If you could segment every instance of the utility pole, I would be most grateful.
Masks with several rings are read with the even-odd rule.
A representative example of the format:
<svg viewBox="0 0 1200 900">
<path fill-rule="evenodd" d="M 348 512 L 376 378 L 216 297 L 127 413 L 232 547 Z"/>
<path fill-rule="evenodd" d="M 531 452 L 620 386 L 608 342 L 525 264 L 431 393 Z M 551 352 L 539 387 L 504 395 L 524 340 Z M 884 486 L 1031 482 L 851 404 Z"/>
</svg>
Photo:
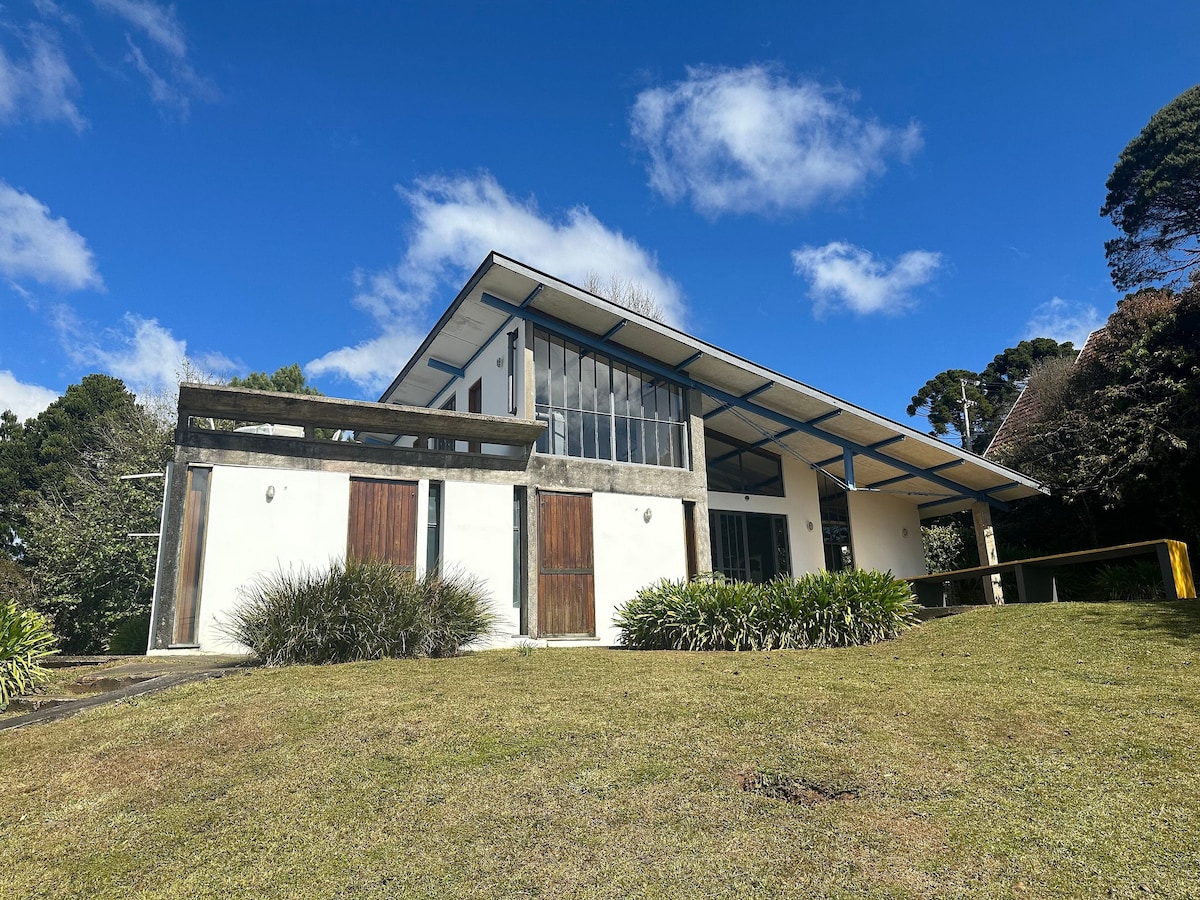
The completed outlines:
<svg viewBox="0 0 1200 900">
<path fill-rule="evenodd" d="M 967 450 L 971 450 L 971 432 L 969 414 L 969 406 L 971 402 L 967 397 L 966 391 L 967 379 L 960 379 L 961 395 L 964 428 L 961 436 L 963 449 Z"/>
</svg>

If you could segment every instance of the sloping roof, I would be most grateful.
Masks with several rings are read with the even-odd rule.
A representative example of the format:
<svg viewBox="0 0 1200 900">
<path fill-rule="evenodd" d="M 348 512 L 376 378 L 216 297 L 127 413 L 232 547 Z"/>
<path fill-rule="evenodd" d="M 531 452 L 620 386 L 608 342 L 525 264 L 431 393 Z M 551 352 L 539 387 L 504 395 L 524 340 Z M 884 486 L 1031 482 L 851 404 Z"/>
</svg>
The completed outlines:
<svg viewBox="0 0 1200 900">
<path fill-rule="evenodd" d="M 990 458 L 1001 455 L 1009 444 L 1035 424 L 1043 420 L 1045 413 L 1045 404 L 1037 389 L 1031 390 L 1028 382 L 1020 393 L 985 449 L 983 456 Z M 1097 343 L 1105 331 L 1103 326 L 1089 333 L 1071 365 L 1078 365 L 1088 356 L 1093 354 Z"/>
<path fill-rule="evenodd" d="M 863 489 L 908 495 L 929 515 L 940 515 L 984 498 L 996 505 L 1046 491 L 1030 478 L 763 367 L 667 325 L 651 320 L 494 251 L 485 259 L 384 394 L 380 401 L 428 407 L 491 340 L 518 318 L 556 330 L 567 337 L 702 392 L 705 424 L 738 440 L 797 457 Z M 851 457 L 852 472 L 846 471 L 846 457 Z"/>
</svg>

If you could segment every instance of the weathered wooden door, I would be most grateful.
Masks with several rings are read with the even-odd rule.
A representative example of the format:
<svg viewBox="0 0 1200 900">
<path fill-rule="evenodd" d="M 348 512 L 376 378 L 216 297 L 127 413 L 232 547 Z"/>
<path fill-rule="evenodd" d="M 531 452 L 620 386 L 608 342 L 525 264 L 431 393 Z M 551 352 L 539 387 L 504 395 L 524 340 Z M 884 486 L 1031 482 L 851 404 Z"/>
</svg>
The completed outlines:
<svg viewBox="0 0 1200 900">
<path fill-rule="evenodd" d="M 542 492 L 539 497 L 539 569 L 537 602 L 538 636 L 595 636 L 595 606 L 592 502 L 591 495 Z"/>
<path fill-rule="evenodd" d="M 350 490 L 347 556 L 360 560 L 375 559 L 410 568 L 415 565 L 417 488 L 416 482 L 360 478 L 350 478 Z"/>
<path fill-rule="evenodd" d="M 194 467 L 187 468 L 183 520 L 181 528 L 181 547 L 175 599 L 175 617 L 171 646 L 194 646 L 196 641 L 206 541 L 208 511 L 212 472 L 208 467 Z"/>
</svg>

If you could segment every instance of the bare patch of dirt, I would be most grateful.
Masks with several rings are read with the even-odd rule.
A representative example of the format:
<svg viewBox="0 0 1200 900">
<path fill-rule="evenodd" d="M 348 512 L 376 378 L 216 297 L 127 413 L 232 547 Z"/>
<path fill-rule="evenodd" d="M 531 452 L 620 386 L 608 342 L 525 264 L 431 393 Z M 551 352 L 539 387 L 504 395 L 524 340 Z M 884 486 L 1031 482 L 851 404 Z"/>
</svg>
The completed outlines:
<svg viewBox="0 0 1200 900">
<path fill-rule="evenodd" d="M 799 777 L 778 773 L 749 772 L 737 774 L 736 780 L 741 790 L 796 805 L 812 806 L 820 803 L 838 801 L 849 801 L 857 799 L 860 793 L 857 789 L 824 785 L 808 781 Z"/>
</svg>

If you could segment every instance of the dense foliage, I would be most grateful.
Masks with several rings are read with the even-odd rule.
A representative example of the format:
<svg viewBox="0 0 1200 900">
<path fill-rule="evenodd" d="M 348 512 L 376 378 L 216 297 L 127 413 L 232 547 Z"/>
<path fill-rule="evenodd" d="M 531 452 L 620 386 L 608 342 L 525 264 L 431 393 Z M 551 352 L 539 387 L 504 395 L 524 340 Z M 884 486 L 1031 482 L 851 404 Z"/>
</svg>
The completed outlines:
<svg viewBox="0 0 1200 900">
<path fill-rule="evenodd" d="M 1186 91 L 1155 114 L 1139 135 L 1125 148 L 1107 182 L 1107 196 L 1100 215 L 1110 218 L 1122 234 L 1106 242 L 1105 251 L 1114 284 L 1121 290 L 1131 290 L 1166 281 L 1182 283 L 1182 276 L 1200 262 L 1200 85 Z"/>
<path fill-rule="evenodd" d="M 252 372 L 243 378 L 234 377 L 229 380 L 229 386 L 319 396 L 322 392 L 309 384 L 299 364 L 294 363 L 289 365 L 280 367 L 271 375 L 264 372 Z"/>
<path fill-rule="evenodd" d="M 48 673 L 38 664 L 52 652 L 54 638 L 45 620 L 35 612 L 19 607 L 14 600 L 0 596 L 0 709 L 4 709 L 13 697 L 21 695 L 47 679 Z"/>
<path fill-rule="evenodd" d="M 37 588 L 35 606 L 49 617 L 65 651 L 76 653 L 104 652 L 115 629 L 127 619 L 148 613 L 152 599 L 157 543 L 154 538 L 130 536 L 159 532 L 163 478 L 128 479 L 123 476 L 163 472 L 172 450 L 167 426 L 135 404 L 122 409 L 111 411 L 94 427 L 91 440 L 60 482 L 44 485 L 26 512 L 28 529 L 23 561 L 34 572 Z"/>
<path fill-rule="evenodd" d="M 21 424 L 10 410 L 0 414 L 0 551 L 18 557 L 28 530 L 27 512 L 34 500 L 46 489 L 64 489 L 84 455 L 95 442 L 109 415 L 129 411 L 137 402 L 120 380 L 105 375 L 93 374 L 68 387 L 63 396 L 53 402 L 37 416 Z"/>
<path fill-rule="evenodd" d="M 783 578 L 760 584 L 725 580 L 719 576 L 697 578 L 690 581 L 663 580 L 639 591 L 635 598 L 618 610 L 615 620 L 624 645 L 634 649 L 717 650 L 766 650 L 853 646 L 895 637 L 913 622 L 916 607 L 908 585 L 890 574 L 871 570 L 810 573 L 795 579 Z"/>
<path fill-rule="evenodd" d="M 448 657 L 488 633 L 494 624 L 486 593 L 479 581 L 462 573 L 419 575 L 384 562 L 337 560 L 321 570 L 283 570 L 264 576 L 242 590 L 241 603 L 225 626 L 227 634 L 270 665 L 321 664 L 396 657 Z"/>
<path fill-rule="evenodd" d="M 970 567 L 978 564 L 978 552 L 973 552 L 974 542 L 970 528 L 958 523 L 940 523 L 925 525 L 921 528 L 923 548 L 927 573 L 943 572 Z"/>
<path fill-rule="evenodd" d="M 1031 383 L 1031 407 L 1006 431 L 1007 439 L 995 458 L 1047 483 L 1055 495 L 1011 516 L 1008 521 L 1036 536 L 1035 542 L 1049 549 L 1169 537 L 1187 541 L 1195 549 L 1200 542 L 1200 386 L 1200 286 L 1177 294 L 1168 290 L 1144 290 L 1123 299 L 1103 330 L 1096 333 L 1078 364 L 1065 371 L 1051 371 L 1044 385 Z"/>
<path fill-rule="evenodd" d="M 942 372 L 927 381 L 912 398 L 907 410 L 909 416 L 921 415 L 929 419 L 931 434 L 944 438 L 953 430 L 964 448 L 980 453 L 984 451 L 1018 397 L 1026 380 L 1038 365 L 1046 360 L 1075 357 L 1076 351 L 1071 341 L 1060 343 L 1050 338 L 1040 337 L 1030 340 L 1024 340 L 1000 353 L 980 372 L 957 368 Z M 964 393 L 970 421 L 969 435 L 964 417 Z"/>
</svg>

